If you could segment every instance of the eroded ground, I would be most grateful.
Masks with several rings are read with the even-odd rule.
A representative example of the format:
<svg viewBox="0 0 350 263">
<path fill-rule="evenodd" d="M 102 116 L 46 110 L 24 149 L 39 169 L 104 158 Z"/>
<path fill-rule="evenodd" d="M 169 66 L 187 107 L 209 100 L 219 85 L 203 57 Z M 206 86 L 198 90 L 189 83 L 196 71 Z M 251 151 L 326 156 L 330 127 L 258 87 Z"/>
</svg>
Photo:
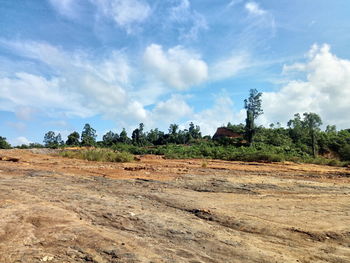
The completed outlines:
<svg viewBox="0 0 350 263">
<path fill-rule="evenodd" d="M 2 150 L 0 156 L 0 203 L 0 262 L 96 262 L 257 262 L 350 262 L 350 169 L 298 164 L 266 164 L 194 160 L 166 160 L 156 156 L 143 156 L 139 162 L 121 164 L 89 162 L 80 160 L 66 159 L 27 150 Z"/>
</svg>

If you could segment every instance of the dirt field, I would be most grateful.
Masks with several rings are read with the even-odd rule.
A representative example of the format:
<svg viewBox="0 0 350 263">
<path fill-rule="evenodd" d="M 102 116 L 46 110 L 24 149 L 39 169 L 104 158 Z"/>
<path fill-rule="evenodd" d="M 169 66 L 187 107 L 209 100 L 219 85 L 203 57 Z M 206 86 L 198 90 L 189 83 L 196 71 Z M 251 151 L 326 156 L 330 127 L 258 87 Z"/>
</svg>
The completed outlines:
<svg viewBox="0 0 350 263">
<path fill-rule="evenodd" d="M 183 262 L 195 263 L 202 262 L 350 262 L 350 169 L 288 163 L 282 164 L 269 164 L 192 160 L 165 160 L 158 156 L 143 156 L 139 162 L 121 164 L 89 162 L 52 156 L 44 150 L 1 150 L 0 155 L 0 223 L 0 263 L 21 262 L 25 263 L 36 262 Z"/>
</svg>

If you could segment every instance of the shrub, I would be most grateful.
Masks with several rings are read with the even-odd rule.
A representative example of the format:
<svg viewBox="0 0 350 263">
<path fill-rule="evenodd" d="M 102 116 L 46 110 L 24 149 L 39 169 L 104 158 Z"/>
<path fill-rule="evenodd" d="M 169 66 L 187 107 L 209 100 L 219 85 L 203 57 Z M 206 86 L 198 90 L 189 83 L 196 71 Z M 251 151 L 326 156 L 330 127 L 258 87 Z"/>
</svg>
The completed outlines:
<svg viewBox="0 0 350 263">
<path fill-rule="evenodd" d="M 343 161 L 350 161 L 350 145 L 348 144 L 344 146 L 340 149 L 339 153 L 340 155 L 340 156 Z"/>
<path fill-rule="evenodd" d="M 59 154 L 60 156 L 70 158 L 82 159 L 90 161 L 112 162 L 130 162 L 134 160 L 134 156 L 131 154 L 127 152 L 119 152 L 108 149 L 86 149 L 82 150 L 78 150 L 72 151 L 73 150 L 64 151 Z"/>
</svg>

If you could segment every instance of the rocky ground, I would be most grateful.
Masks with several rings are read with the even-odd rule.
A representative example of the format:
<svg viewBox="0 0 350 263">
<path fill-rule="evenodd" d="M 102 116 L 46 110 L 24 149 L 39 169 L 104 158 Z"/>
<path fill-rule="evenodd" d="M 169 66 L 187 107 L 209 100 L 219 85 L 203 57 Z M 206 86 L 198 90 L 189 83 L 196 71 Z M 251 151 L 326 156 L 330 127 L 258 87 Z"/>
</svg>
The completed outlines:
<svg viewBox="0 0 350 263">
<path fill-rule="evenodd" d="M 157 156 L 142 156 L 138 162 L 121 164 L 92 162 L 61 158 L 48 151 L 12 150 L 1 150 L 0 157 L 0 263 L 28 262 L 187 262 L 191 263 L 206 262 L 350 262 L 350 169 L 288 163 L 280 164 L 267 164 L 196 160 L 166 160 Z"/>
</svg>

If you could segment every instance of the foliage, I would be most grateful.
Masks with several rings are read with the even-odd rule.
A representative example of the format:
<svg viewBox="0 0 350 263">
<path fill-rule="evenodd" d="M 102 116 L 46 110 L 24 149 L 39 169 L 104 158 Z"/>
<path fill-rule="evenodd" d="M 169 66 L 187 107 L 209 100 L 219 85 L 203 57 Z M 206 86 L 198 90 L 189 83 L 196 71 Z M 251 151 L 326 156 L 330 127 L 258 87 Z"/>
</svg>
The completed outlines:
<svg viewBox="0 0 350 263">
<path fill-rule="evenodd" d="M 244 102 L 244 106 L 247 111 L 250 111 L 254 120 L 263 113 L 262 105 L 262 98 L 261 100 L 262 93 L 257 91 L 256 89 L 251 89 L 249 95 L 248 99 L 245 99 Z"/>
<path fill-rule="evenodd" d="M 82 159 L 90 161 L 111 162 L 130 162 L 134 160 L 134 156 L 131 154 L 127 152 L 118 152 L 108 149 L 83 149 L 81 150 L 76 150 L 74 151 L 70 150 L 66 151 L 62 151 L 59 155 L 63 157 L 71 158 Z"/>
<path fill-rule="evenodd" d="M 345 145 L 341 148 L 339 152 L 340 156 L 343 161 L 350 161 L 350 144 L 346 144 L 348 145 Z"/>
<path fill-rule="evenodd" d="M 52 148 L 58 148 L 60 146 L 64 145 L 64 143 L 61 137 L 61 135 L 59 132 L 56 136 L 55 132 L 51 131 L 50 131 L 46 133 L 44 137 L 44 143 L 45 147 Z"/>
<path fill-rule="evenodd" d="M 10 149 L 11 147 L 11 145 L 7 142 L 5 137 L 1 137 L 0 135 L 0 149 Z"/>
<path fill-rule="evenodd" d="M 86 145 L 94 145 L 101 148 L 90 151 L 86 150 L 82 152 L 64 153 L 64 155 L 91 160 L 113 160 L 114 153 L 142 154 L 153 154 L 162 155 L 168 158 L 188 158 L 233 160 L 240 161 L 250 161 L 269 162 L 286 161 L 303 162 L 341 166 L 346 165 L 350 162 L 350 129 L 337 131 L 336 126 L 329 126 L 323 131 L 319 128 L 322 122 L 320 117 L 314 113 L 304 113 L 302 118 L 300 114 L 296 114 L 287 124 L 287 128 L 282 127 L 280 123 L 270 125 L 269 128 L 252 126 L 254 138 L 254 143 L 247 147 L 247 142 L 242 138 L 220 138 L 220 140 L 214 140 L 209 136 L 202 137 L 200 127 L 191 122 L 188 129 L 180 130 L 178 124 L 170 124 L 168 133 L 155 129 L 144 131 L 144 126 L 141 122 L 138 128 L 133 131 L 132 138 L 129 138 L 124 128 L 119 135 L 109 130 L 103 137 L 103 141 L 96 143 L 96 132 L 89 124 L 85 125 L 82 135 L 82 141 Z M 45 136 L 45 146 L 60 147 L 60 137 L 50 130 Z M 240 134 L 247 130 L 248 125 L 227 123 L 227 127 L 233 131 Z M 67 144 L 79 142 L 79 134 L 75 132 L 68 137 Z M 260 104 L 251 100 L 247 100 L 247 107 L 251 107 L 249 103 Z M 249 118 L 254 121 L 252 110 Z M 258 110 L 255 117 L 262 113 Z M 316 158 L 314 152 L 320 152 Z M 31 145 L 22 147 L 35 147 Z"/>
<path fill-rule="evenodd" d="M 107 132 L 103 137 L 103 145 L 106 146 L 111 146 L 119 141 L 119 135 L 115 133 L 114 133 L 111 131 Z"/>
<path fill-rule="evenodd" d="M 257 117 L 262 114 L 263 114 L 263 111 L 261 107 L 262 99 L 261 100 L 262 93 L 257 91 L 256 89 L 251 89 L 250 91 L 249 98 L 244 100 L 245 108 L 247 110 L 247 114 L 245 130 L 245 136 L 250 146 L 251 144 L 252 146 L 254 136 L 256 131 L 254 122 Z"/>
<path fill-rule="evenodd" d="M 84 146 L 94 146 L 96 143 L 96 139 L 97 135 L 96 134 L 96 130 L 91 127 L 90 124 L 85 124 L 85 125 L 82 132 L 81 137 L 81 145 Z"/>
<path fill-rule="evenodd" d="M 75 131 L 73 132 L 69 135 L 68 134 L 68 138 L 66 142 L 66 145 L 73 146 L 79 146 L 80 144 L 80 140 L 79 142 L 80 137 L 79 133 Z"/>
</svg>

